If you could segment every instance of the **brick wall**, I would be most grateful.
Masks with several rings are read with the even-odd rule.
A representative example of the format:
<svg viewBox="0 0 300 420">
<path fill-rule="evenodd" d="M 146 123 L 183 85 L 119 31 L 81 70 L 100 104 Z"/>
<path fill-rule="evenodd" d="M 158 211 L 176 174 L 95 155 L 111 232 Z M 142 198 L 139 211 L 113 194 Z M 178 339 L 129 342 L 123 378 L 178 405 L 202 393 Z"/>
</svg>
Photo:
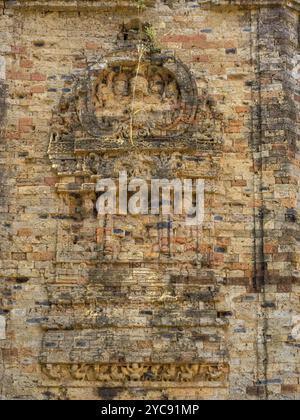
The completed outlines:
<svg viewBox="0 0 300 420">
<path fill-rule="evenodd" d="M 246 1 L 240 6 L 224 0 L 217 5 L 206 2 L 151 2 L 140 11 L 130 2 L 40 2 L 39 7 L 28 1 L 5 2 L 0 21 L 0 121 L 1 125 L 0 156 L 0 233 L 0 370 L 2 398 L 41 399 L 161 398 L 180 399 L 299 399 L 299 252 L 298 248 L 299 168 L 298 161 L 299 87 L 299 2 L 252 2 L 251 9 Z M 205 220 L 201 229 L 188 229 L 175 220 L 149 216 L 97 217 L 94 210 L 96 195 L 81 186 L 96 182 L 80 169 L 64 174 L 52 166 L 54 157 L 48 154 L 51 131 L 58 120 L 71 151 L 80 127 L 70 122 L 66 107 L 74 97 L 74 80 L 86 77 L 86 68 L 126 49 L 118 37 L 122 26 L 136 18 L 155 27 L 156 43 L 163 52 L 171 52 L 186 65 L 197 85 L 199 97 L 198 113 L 192 132 L 199 135 L 196 147 L 190 139 L 181 149 L 174 143 L 147 150 L 141 147 L 113 150 L 94 140 L 101 150 L 101 169 L 114 177 L 120 169 L 131 168 L 145 172 L 154 165 L 156 175 L 167 177 L 198 177 L 205 180 Z M 62 153 L 61 159 L 72 161 L 73 157 Z"/>
</svg>

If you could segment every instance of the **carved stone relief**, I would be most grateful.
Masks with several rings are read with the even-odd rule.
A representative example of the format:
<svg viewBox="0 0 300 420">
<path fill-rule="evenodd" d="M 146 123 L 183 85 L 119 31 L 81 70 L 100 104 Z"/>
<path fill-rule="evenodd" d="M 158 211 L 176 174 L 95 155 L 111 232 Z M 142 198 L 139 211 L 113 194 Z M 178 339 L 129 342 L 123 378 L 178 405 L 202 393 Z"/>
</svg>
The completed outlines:
<svg viewBox="0 0 300 420">
<path fill-rule="evenodd" d="M 185 383 L 190 382 L 221 382 L 227 380 L 229 369 L 228 365 L 200 364 L 184 364 L 180 365 L 172 364 L 149 364 L 134 363 L 125 365 L 110 364 L 96 365 L 82 364 L 67 365 L 59 364 L 49 364 L 41 366 L 43 373 L 49 378 L 55 380 L 73 380 L 86 381 L 113 382 L 181 382 Z"/>
<path fill-rule="evenodd" d="M 136 61 L 132 61 L 127 58 L 115 59 L 103 65 L 104 69 L 90 69 L 88 80 L 80 81 L 76 87 L 76 107 L 79 118 L 84 129 L 91 137 L 98 137 L 111 138 L 123 144 L 131 138 L 131 130 L 133 138 L 138 140 L 146 138 L 160 140 L 184 134 L 194 120 L 197 108 L 197 88 L 186 67 L 172 56 L 159 56 L 144 59 L 140 64 Z"/>
<path fill-rule="evenodd" d="M 110 305 L 121 304 L 122 297 L 127 298 L 122 319 L 116 321 L 121 332 L 132 325 L 132 311 L 136 311 L 134 303 L 140 294 L 143 305 L 147 300 L 165 306 L 163 320 L 171 325 L 181 325 L 183 320 L 173 320 L 172 311 L 182 289 L 180 305 L 185 305 L 188 314 L 192 314 L 199 303 L 190 298 L 190 285 L 175 288 L 170 273 L 189 268 L 198 272 L 202 263 L 200 252 L 200 229 L 190 234 L 188 256 L 181 266 L 180 237 L 173 247 L 171 239 L 178 231 L 184 238 L 188 233 L 182 231 L 180 215 L 175 222 L 154 216 L 148 220 L 126 220 L 126 230 L 121 219 L 95 216 L 96 184 L 100 178 L 118 179 L 120 171 L 127 171 L 128 179 L 138 177 L 148 180 L 155 178 L 168 179 L 204 178 L 216 177 L 222 142 L 222 118 L 205 88 L 200 93 L 192 72 L 170 52 L 164 54 L 151 47 L 141 53 L 141 45 L 148 40 L 144 36 L 146 24 L 132 22 L 122 28 L 117 41 L 118 49 L 110 56 L 100 58 L 98 62 L 89 64 L 83 73 L 73 78 L 53 117 L 49 150 L 50 160 L 59 177 L 57 192 L 61 194 L 63 220 L 59 222 L 58 232 L 61 249 L 57 249 L 55 283 L 47 286 L 50 297 L 52 285 L 61 298 L 51 306 L 45 327 L 45 337 L 41 361 L 43 371 L 49 379 L 59 381 L 93 381 L 109 383 L 163 382 L 167 384 L 228 381 L 228 367 L 223 356 L 202 360 L 200 349 L 193 348 L 193 356 L 187 359 L 186 352 L 191 351 L 192 335 L 197 334 L 204 339 L 202 332 L 190 332 L 180 345 L 178 337 L 174 349 L 174 364 L 170 364 L 169 350 L 173 352 L 173 346 L 167 348 L 165 355 L 155 359 L 152 354 L 144 358 L 144 363 L 123 363 L 132 353 L 136 340 L 126 335 L 126 344 L 120 346 L 118 334 L 111 333 L 111 343 L 100 340 L 103 329 L 112 325 L 113 319 L 109 307 L 106 317 L 101 306 L 103 299 Z M 117 352 L 120 347 L 125 356 L 107 360 L 115 360 L 116 364 L 99 364 L 104 361 L 89 349 L 72 352 L 73 340 L 66 340 L 66 351 L 60 358 L 53 347 L 52 332 L 57 331 L 63 335 L 71 330 L 80 335 L 84 330 L 90 342 L 94 340 L 95 352 Z M 158 315 L 149 323 L 141 314 L 136 318 L 140 326 L 140 334 L 151 341 L 157 340 L 151 333 L 155 324 L 160 338 L 162 316 Z M 61 312 L 67 320 L 68 305 L 61 297 L 67 298 L 71 292 L 65 292 L 64 286 L 76 286 L 72 317 L 66 324 L 60 316 Z M 102 316 L 92 318 L 85 314 L 83 323 L 78 303 L 83 304 L 85 309 L 101 310 Z M 214 310 L 209 323 L 212 335 L 220 327 Z M 93 231 L 94 240 L 85 237 Z M 158 261 L 161 269 L 156 273 Z M 112 266 L 104 268 L 108 261 Z M 82 290 L 76 290 L 81 283 Z M 162 363 L 148 363 L 152 360 Z M 188 360 L 196 363 L 184 363 Z"/>
<path fill-rule="evenodd" d="M 113 55 L 100 58 L 96 63 L 90 63 L 84 71 L 69 82 L 67 90 L 54 114 L 51 125 L 51 139 L 48 153 L 53 166 L 59 175 L 84 174 L 91 171 L 94 175 L 98 173 L 99 160 L 97 156 L 109 151 L 140 151 L 144 150 L 154 152 L 160 151 L 167 152 L 171 150 L 208 151 L 220 148 L 222 133 L 222 116 L 217 110 L 217 106 L 205 89 L 199 90 L 194 76 L 187 66 L 170 52 L 162 53 L 148 46 L 144 31 L 148 26 L 140 22 L 122 28 L 125 45 L 116 50 Z M 201 86 L 205 86 L 205 81 L 201 80 Z"/>
</svg>

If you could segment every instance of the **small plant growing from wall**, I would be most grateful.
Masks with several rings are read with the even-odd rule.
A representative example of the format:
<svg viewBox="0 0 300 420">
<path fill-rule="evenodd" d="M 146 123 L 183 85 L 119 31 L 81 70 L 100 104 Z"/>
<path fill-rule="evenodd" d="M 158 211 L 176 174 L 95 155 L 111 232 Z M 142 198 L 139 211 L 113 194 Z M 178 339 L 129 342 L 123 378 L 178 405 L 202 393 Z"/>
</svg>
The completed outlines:
<svg viewBox="0 0 300 420">
<path fill-rule="evenodd" d="M 138 60 L 136 70 L 135 78 L 133 84 L 132 100 L 131 104 L 130 115 L 131 113 L 130 122 L 130 131 L 129 129 L 130 136 L 130 140 L 131 144 L 134 144 L 133 132 L 133 128 L 134 120 L 135 115 L 142 111 L 141 109 L 135 110 L 136 94 L 136 84 L 142 64 L 143 58 L 148 54 L 152 54 L 161 52 L 157 40 L 157 35 L 155 29 L 151 24 L 147 24 L 143 27 L 141 39 L 137 46 L 138 56 Z"/>
<path fill-rule="evenodd" d="M 153 26 L 150 25 L 146 26 L 146 27 L 144 31 L 147 39 L 147 47 L 149 52 L 152 53 L 161 52 L 161 49 L 158 43 L 156 30 L 155 29 Z"/>
<path fill-rule="evenodd" d="M 133 130 L 134 116 L 141 111 L 140 109 L 136 110 L 135 111 L 136 91 L 136 85 L 142 61 L 146 50 L 145 51 L 145 47 L 142 43 L 138 45 L 138 60 L 135 77 L 133 84 L 132 100 L 131 104 L 130 115 L 130 129 L 129 131 L 130 141 L 133 146 L 134 143 L 133 134 Z"/>
<path fill-rule="evenodd" d="M 133 0 L 134 4 L 137 6 L 139 14 L 143 9 L 145 9 L 146 5 L 145 4 L 145 0 Z"/>
</svg>

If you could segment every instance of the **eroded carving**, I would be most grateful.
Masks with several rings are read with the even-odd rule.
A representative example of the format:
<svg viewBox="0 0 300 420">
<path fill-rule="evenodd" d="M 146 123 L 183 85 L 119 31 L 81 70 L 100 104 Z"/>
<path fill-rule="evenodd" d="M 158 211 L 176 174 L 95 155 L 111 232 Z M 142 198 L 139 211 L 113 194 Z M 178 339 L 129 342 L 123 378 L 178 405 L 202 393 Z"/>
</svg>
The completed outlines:
<svg viewBox="0 0 300 420">
<path fill-rule="evenodd" d="M 200 80 L 201 92 L 198 92 L 196 81 L 191 71 L 171 53 L 164 54 L 154 48 L 147 30 L 149 24 L 134 20 L 123 26 L 117 42 L 118 49 L 110 56 L 102 57 L 96 62 L 88 64 L 86 69 L 78 76 L 71 77 L 67 82 L 67 88 L 51 121 L 51 135 L 48 153 L 51 161 L 59 176 L 74 175 L 78 176 L 111 174 L 113 167 L 112 161 L 118 156 L 108 156 L 108 152 L 112 153 L 130 151 L 133 168 L 138 161 L 134 162 L 132 153 L 148 151 L 156 155 L 160 151 L 167 152 L 174 151 L 219 150 L 222 143 L 223 117 L 213 99 L 209 94 L 208 81 Z M 162 168 L 162 172 L 167 172 L 159 162 L 156 168 Z M 156 156 L 148 169 L 155 164 Z"/>
<path fill-rule="evenodd" d="M 229 373 L 229 368 L 227 364 L 184 364 L 180 365 L 172 364 L 149 364 L 133 363 L 131 364 L 99 364 L 93 365 L 85 364 L 65 365 L 49 364 L 41 366 L 43 373 L 49 378 L 55 380 L 69 380 L 90 381 L 113 382 L 199 382 L 203 381 L 207 382 L 222 381 L 226 381 Z"/>
<path fill-rule="evenodd" d="M 197 107 L 197 87 L 187 68 L 172 56 L 155 55 L 150 57 L 146 56 L 140 64 L 136 59 L 122 58 L 112 59 L 104 65 L 89 70 L 87 78 L 79 81 L 76 87 L 76 107 L 79 119 L 86 133 L 93 137 L 109 139 L 123 143 L 131 139 L 131 133 L 136 140 L 148 138 L 152 139 L 166 139 L 183 135 L 192 124 L 195 118 Z"/>
</svg>

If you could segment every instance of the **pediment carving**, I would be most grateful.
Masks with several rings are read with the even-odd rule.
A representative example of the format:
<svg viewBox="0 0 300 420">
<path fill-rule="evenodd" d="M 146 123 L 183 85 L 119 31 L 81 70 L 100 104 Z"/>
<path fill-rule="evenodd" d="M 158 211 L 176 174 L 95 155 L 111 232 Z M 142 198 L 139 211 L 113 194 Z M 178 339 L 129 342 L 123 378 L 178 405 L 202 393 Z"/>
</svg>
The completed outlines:
<svg viewBox="0 0 300 420">
<path fill-rule="evenodd" d="M 117 152 L 123 155 L 125 151 L 129 156 L 137 152 L 153 153 L 182 151 L 211 150 L 222 143 L 222 117 L 218 114 L 216 105 L 209 96 L 205 81 L 200 81 L 201 93 L 198 89 L 196 79 L 188 67 L 171 52 L 163 53 L 151 41 L 151 27 L 146 23 L 132 21 L 127 25 L 123 25 L 116 41 L 117 48 L 111 55 L 103 57 L 96 62 L 88 64 L 85 70 L 68 80 L 63 95 L 51 121 L 51 137 L 48 153 L 53 166 L 60 175 L 97 175 L 99 164 L 104 154 Z"/>
<path fill-rule="evenodd" d="M 102 150 L 129 147 L 143 143 L 149 147 L 154 143 L 182 139 L 194 128 L 198 105 L 198 92 L 196 83 L 189 70 L 182 62 L 171 55 L 153 54 L 144 57 L 136 56 L 117 56 L 105 58 L 101 62 L 88 67 L 84 74 L 73 81 L 69 94 L 64 96 L 61 101 L 52 121 L 52 132 L 49 152 L 50 156 L 67 154 L 78 149 L 93 151 L 93 145 L 101 146 Z"/>
<path fill-rule="evenodd" d="M 197 109 L 198 97 L 196 85 L 187 68 L 173 56 L 156 55 L 140 62 L 123 58 L 112 59 L 99 68 L 89 70 L 89 77 L 80 81 L 76 87 L 76 109 L 83 129 L 90 137 L 101 138 L 105 141 L 113 141 L 123 144 L 137 142 L 142 139 L 155 140 L 164 140 L 181 136 L 187 131 L 194 122 Z"/>
</svg>

